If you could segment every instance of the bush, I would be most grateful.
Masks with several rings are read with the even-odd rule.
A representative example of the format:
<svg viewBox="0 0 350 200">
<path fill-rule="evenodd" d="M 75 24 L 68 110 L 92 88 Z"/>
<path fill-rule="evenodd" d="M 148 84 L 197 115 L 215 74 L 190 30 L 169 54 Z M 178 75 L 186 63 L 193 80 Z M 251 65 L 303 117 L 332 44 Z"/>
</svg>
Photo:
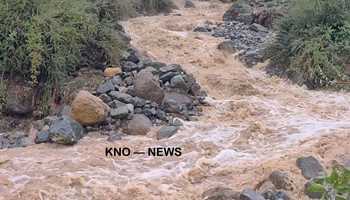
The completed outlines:
<svg viewBox="0 0 350 200">
<path fill-rule="evenodd" d="M 272 64 L 284 66 L 288 72 L 301 75 L 307 86 L 314 88 L 334 86 L 336 81 L 345 80 L 348 78 L 344 73 L 345 65 L 350 63 L 349 55 L 350 53 L 350 0 L 296 0 L 290 10 L 288 15 L 282 19 L 279 24 L 277 36 L 273 43 L 267 50 L 267 56 L 272 59 Z"/>
<path fill-rule="evenodd" d="M 0 6 L 0 74 L 7 79 L 11 81 L 15 77 L 21 77 L 21 79 L 29 83 L 32 87 L 40 90 L 37 94 L 42 97 L 40 104 L 50 101 L 48 99 L 55 91 L 59 90 L 67 77 L 81 67 L 86 66 L 102 69 L 107 65 L 112 64 L 118 64 L 122 53 L 128 45 L 128 40 L 124 35 L 122 28 L 117 22 L 130 16 L 136 16 L 136 11 L 139 4 L 143 7 L 150 4 L 150 0 L 33 0 L 3 0 Z M 152 4 L 149 9 L 153 8 L 158 11 L 160 5 L 164 5 L 160 2 L 169 2 L 166 0 L 151 0 Z M 3 95 L 5 87 L 1 86 L 0 91 Z"/>
<path fill-rule="evenodd" d="M 330 175 L 313 180 L 312 184 L 307 188 L 308 192 L 317 193 L 319 193 L 321 197 L 322 196 L 321 200 L 346 200 L 350 199 L 350 170 L 339 166 L 340 167 L 335 167 L 332 171 Z"/>
</svg>

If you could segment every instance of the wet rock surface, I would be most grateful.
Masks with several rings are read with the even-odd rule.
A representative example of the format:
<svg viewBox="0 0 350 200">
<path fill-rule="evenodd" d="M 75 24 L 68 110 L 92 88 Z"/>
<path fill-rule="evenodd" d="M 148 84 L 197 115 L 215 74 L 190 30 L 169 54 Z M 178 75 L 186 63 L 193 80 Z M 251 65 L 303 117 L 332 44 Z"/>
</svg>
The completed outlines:
<svg viewBox="0 0 350 200">
<path fill-rule="evenodd" d="M 317 159 L 312 156 L 307 156 L 309 157 L 302 157 L 298 158 L 296 162 L 298 167 L 301 171 L 302 175 L 307 179 L 310 179 L 315 178 L 321 175 L 324 175 L 324 171 L 325 172 L 323 167 Z"/>
<path fill-rule="evenodd" d="M 255 23 L 251 24 L 246 24 L 242 22 L 236 21 L 226 21 L 221 24 L 213 25 L 207 24 L 201 27 L 202 28 L 197 27 L 194 31 L 206 32 L 211 35 L 215 37 L 221 37 L 226 39 L 226 41 L 218 45 L 218 48 L 230 53 L 234 53 L 239 52 L 238 56 L 242 62 L 243 62 L 248 66 L 252 66 L 258 63 L 263 61 L 263 52 L 267 44 L 273 36 L 273 31 L 261 25 Z"/>
<path fill-rule="evenodd" d="M 286 14 L 289 2 L 284 0 L 278 0 L 264 1 L 260 0 L 254 1 L 242 1 L 240 0 L 233 3 L 233 5 L 224 13 L 223 18 L 224 22 L 214 24 L 210 22 L 206 22 L 202 25 L 198 26 L 194 29 L 194 32 L 204 32 L 216 37 L 221 37 L 227 40 L 223 43 L 219 44 L 218 49 L 229 49 L 229 52 L 234 53 L 239 52 L 238 56 L 243 63 L 250 67 L 264 61 L 264 50 L 269 42 L 273 39 L 274 33 L 272 27 L 275 20 Z M 228 41 L 232 41 L 231 45 Z"/>
<path fill-rule="evenodd" d="M 67 116 L 63 116 L 65 117 L 61 117 L 53 122 L 49 130 L 48 131 L 48 135 L 49 141 L 54 143 L 68 145 L 72 145 L 78 142 L 85 134 L 84 128 L 77 122 L 69 117 Z"/>
</svg>

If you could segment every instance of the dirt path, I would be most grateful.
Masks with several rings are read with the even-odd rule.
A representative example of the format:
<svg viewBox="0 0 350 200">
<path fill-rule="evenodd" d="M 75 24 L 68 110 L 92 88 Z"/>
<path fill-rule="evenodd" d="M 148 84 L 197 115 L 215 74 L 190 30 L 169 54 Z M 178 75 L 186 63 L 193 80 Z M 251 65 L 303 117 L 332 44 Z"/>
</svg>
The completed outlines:
<svg viewBox="0 0 350 200">
<path fill-rule="evenodd" d="M 125 25 L 135 47 L 142 49 L 142 53 L 163 62 L 181 64 L 188 72 L 193 73 L 203 87 L 208 92 L 212 106 L 206 108 L 203 116 L 196 122 L 186 122 L 180 132 L 170 139 L 160 141 L 154 140 L 154 132 L 147 137 L 128 137 L 113 144 L 106 142 L 106 138 L 91 134 L 73 147 L 63 147 L 50 144 L 42 144 L 20 149 L 0 150 L 0 200 L 35 199 L 83 200 L 88 199 L 104 200 L 153 199 L 173 200 L 178 199 L 199 199 L 202 192 L 212 187 L 221 186 L 231 187 L 238 191 L 246 187 L 252 187 L 270 174 L 272 170 L 281 169 L 287 171 L 295 180 L 297 190 L 291 194 L 296 199 L 303 199 L 301 192 L 304 181 L 295 165 L 296 158 L 302 155 L 313 155 L 320 159 L 325 166 L 330 166 L 333 160 L 350 159 L 350 94 L 320 91 L 310 91 L 293 85 L 284 80 L 267 77 L 262 70 L 246 68 L 231 55 L 226 55 L 215 49 L 220 40 L 204 34 L 191 32 L 193 28 L 206 20 L 219 21 L 228 4 L 195 1 L 197 9 L 186 9 L 175 11 L 181 15 L 173 14 L 166 16 L 143 17 L 130 20 Z M 124 158 L 108 158 L 104 156 L 106 146 L 126 147 L 141 151 L 153 146 L 177 146 L 183 149 L 184 153 L 181 157 L 161 158 L 146 157 L 141 155 Z"/>
</svg>

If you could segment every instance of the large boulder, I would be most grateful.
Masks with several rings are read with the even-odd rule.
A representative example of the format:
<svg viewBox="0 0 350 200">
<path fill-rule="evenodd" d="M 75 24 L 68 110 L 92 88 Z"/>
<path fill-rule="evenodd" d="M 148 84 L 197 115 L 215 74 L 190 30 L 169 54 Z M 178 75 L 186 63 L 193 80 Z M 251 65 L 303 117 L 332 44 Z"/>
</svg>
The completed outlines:
<svg viewBox="0 0 350 200">
<path fill-rule="evenodd" d="M 160 86 L 158 79 L 150 72 L 146 70 L 141 70 L 138 74 L 134 82 L 135 91 L 135 95 L 145 99 L 148 100 L 156 102 L 159 104 L 161 104 L 163 100 L 164 96 L 164 92 Z"/>
<path fill-rule="evenodd" d="M 84 135 L 84 130 L 82 126 L 77 122 L 69 117 L 65 116 L 60 118 L 53 122 L 53 123 L 48 131 L 49 135 L 49 140 L 52 142 L 60 144 L 68 145 L 72 145 L 78 142 Z"/>
<path fill-rule="evenodd" d="M 132 119 L 128 122 L 126 130 L 126 133 L 130 135 L 146 135 L 150 130 L 152 126 L 152 123 L 150 119 L 144 115 L 142 114 L 135 114 Z"/>
<path fill-rule="evenodd" d="M 107 105 L 99 98 L 86 91 L 80 91 L 77 95 L 72 104 L 72 109 L 71 114 L 72 118 L 83 125 L 93 125 L 98 124 L 104 121 L 107 117 L 110 110 L 109 106 Z"/>
</svg>

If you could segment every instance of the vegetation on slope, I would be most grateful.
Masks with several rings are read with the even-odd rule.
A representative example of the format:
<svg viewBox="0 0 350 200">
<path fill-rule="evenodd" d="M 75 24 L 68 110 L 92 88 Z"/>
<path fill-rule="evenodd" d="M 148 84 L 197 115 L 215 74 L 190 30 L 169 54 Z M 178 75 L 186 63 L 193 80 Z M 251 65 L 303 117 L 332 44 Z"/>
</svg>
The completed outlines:
<svg viewBox="0 0 350 200">
<path fill-rule="evenodd" d="M 308 87 L 313 88 L 326 87 L 335 86 L 337 81 L 345 80 L 348 78 L 345 74 L 346 66 L 350 64 L 350 0 L 296 0 L 292 6 L 288 15 L 281 20 L 278 29 L 278 33 L 275 41 L 268 49 L 268 54 L 271 59 L 273 64 L 285 67 L 288 72 L 302 76 L 302 80 Z"/>
<path fill-rule="evenodd" d="M 0 9 L 0 104 L 6 101 L 6 80 L 23 80 L 32 87 L 45 93 L 41 98 L 39 105 L 47 102 L 57 88 L 60 88 L 66 77 L 73 73 L 80 67 L 85 66 L 102 69 L 109 64 L 117 64 L 122 53 L 128 45 L 128 41 L 117 21 L 132 16 L 136 16 L 137 12 L 150 10 L 156 12 L 168 9 L 170 5 L 168 0 L 58 0 L 1 0 Z"/>
</svg>

